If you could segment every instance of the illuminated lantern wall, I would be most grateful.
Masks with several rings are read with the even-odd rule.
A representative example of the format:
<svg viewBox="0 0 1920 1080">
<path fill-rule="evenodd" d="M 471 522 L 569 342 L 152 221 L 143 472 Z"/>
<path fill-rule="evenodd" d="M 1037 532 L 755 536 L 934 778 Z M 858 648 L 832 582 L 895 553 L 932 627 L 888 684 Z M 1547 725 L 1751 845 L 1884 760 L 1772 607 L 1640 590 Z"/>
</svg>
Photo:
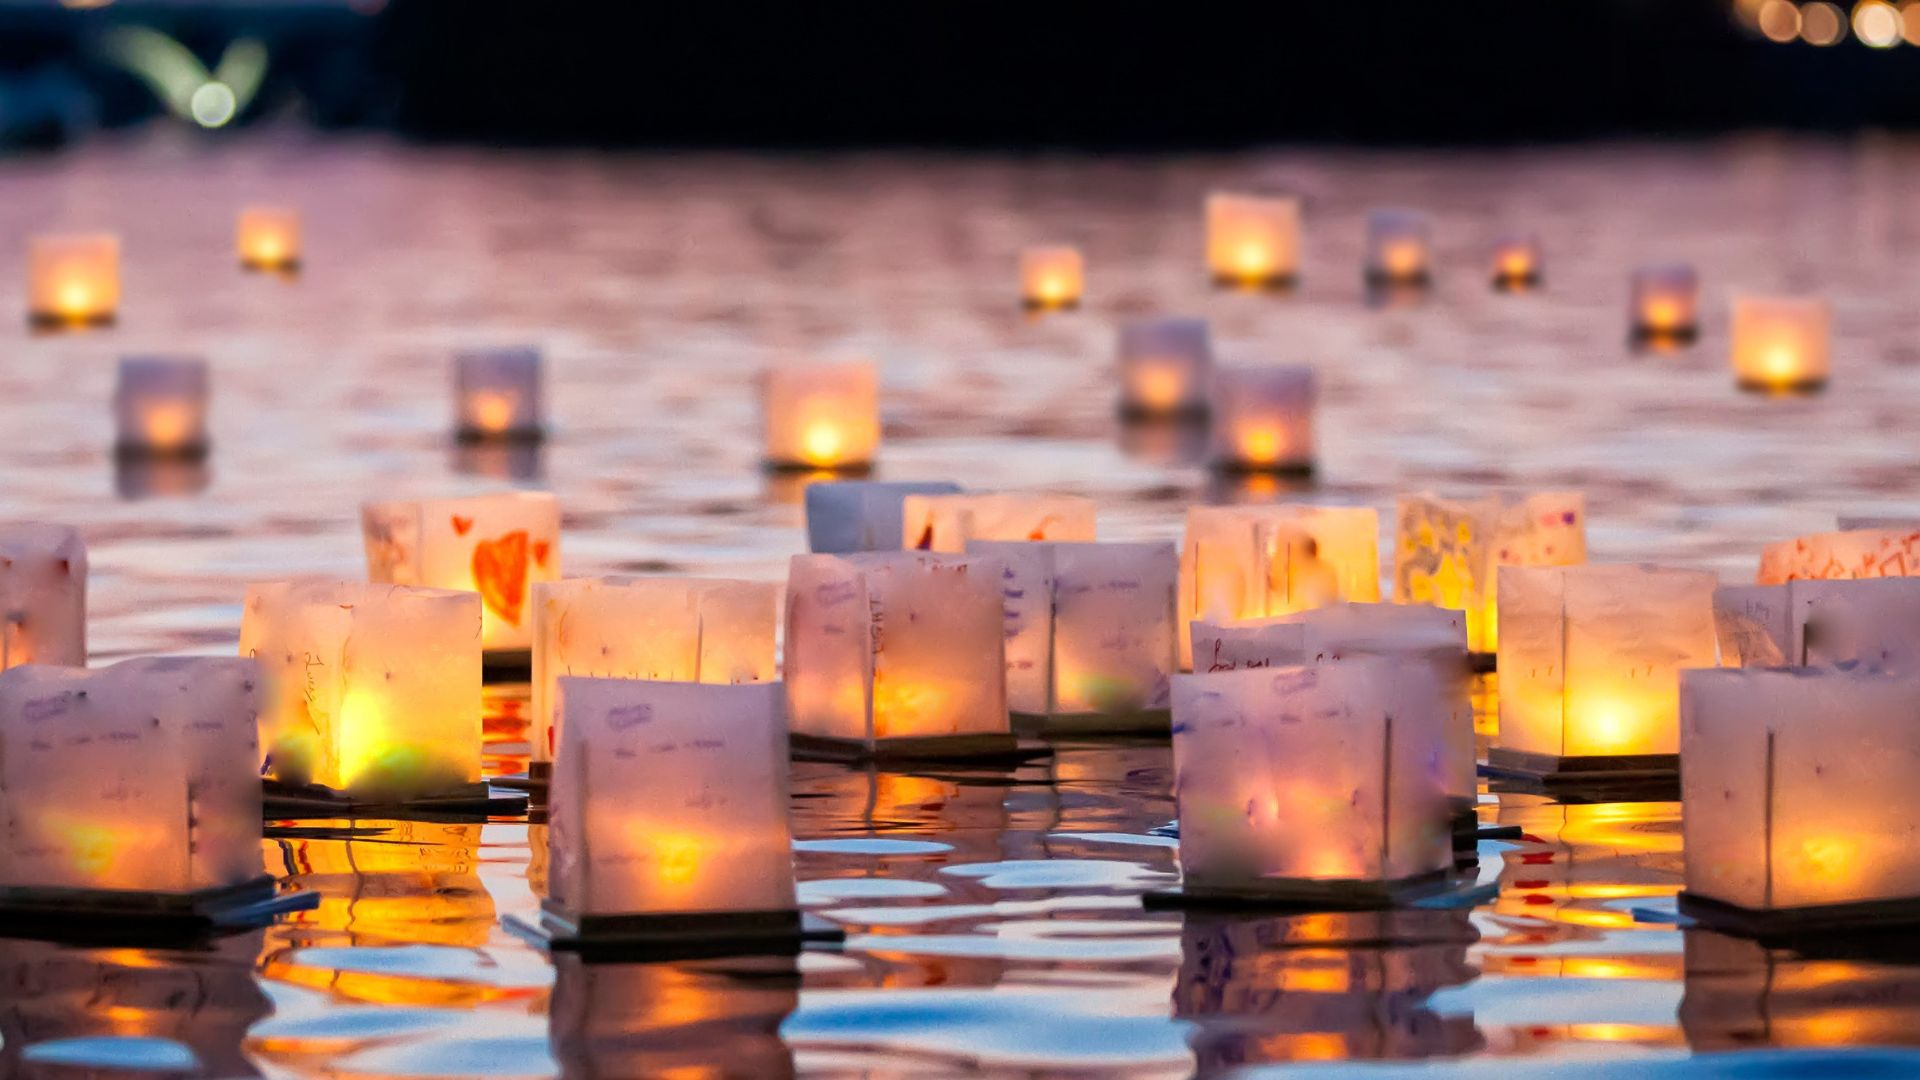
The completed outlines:
<svg viewBox="0 0 1920 1080">
<path fill-rule="evenodd" d="M 766 459 L 773 466 L 791 468 L 846 469 L 867 467 L 875 458 L 881 435 L 878 404 L 879 378 L 877 366 L 867 361 L 797 365 L 772 368 L 763 373 L 762 398 Z"/>
<path fill-rule="evenodd" d="M 1124 322 L 1119 330 L 1118 353 L 1122 393 L 1120 407 L 1123 414 L 1139 417 L 1193 416 L 1207 411 L 1212 358 L 1208 326 L 1204 319 L 1165 317 Z"/>
<path fill-rule="evenodd" d="M 533 600 L 532 743 L 534 761 L 548 761 L 558 744 L 552 725 L 558 720 L 554 687 L 561 676 L 573 676 L 719 684 L 766 682 L 775 680 L 775 636 L 779 597 L 778 584 L 731 580 L 679 578 L 639 579 L 570 579 L 535 585 Z"/>
<path fill-rule="evenodd" d="M 1498 650 L 1500 729 L 1495 755 L 1511 752 L 1557 759 L 1674 754 L 1678 752 L 1678 670 L 1715 664 L 1714 575 L 1707 572 L 1623 565 L 1594 565 L 1564 568 L 1502 567 L 1499 572 L 1502 631 Z"/>
<path fill-rule="evenodd" d="M 542 398 L 542 359 L 539 350 L 530 346 L 467 351 L 454 355 L 454 392 L 457 412 L 456 431 L 461 438 L 469 440 L 513 439 L 524 440 L 541 438 L 544 426 Z"/>
<path fill-rule="evenodd" d="M 1773 585 L 1795 580 L 1847 580 L 1920 575 L 1920 527 L 1901 526 L 1813 534 L 1766 546 L 1762 551 L 1756 584 Z"/>
<path fill-rule="evenodd" d="M 1779 392 L 1815 390 L 1824 384 L 1828 376 L 1831 335 L 1831 307 L 1824 299 L 1738 296 L 1733 299 L 1732 330 L 1732 363 L 1738 383 L 1745 389 Z"/>
<path fill-rule="evenodd" d="M 1269 505 L 1261 506 L 1190 506 L 1181 558 L 1180 606 L 1182 667 L 1193 666 L 1187 626 L 1197 617 L 1217 622 L 1288 614 L 1342 600 L 1368 602 L 1380 600 L 1378 513 L 1370 508 Z"/>
<path fill-rule="evenodd" d="M 1538 238 L 1531 235 L 1510 235 L 1500 239 L 1495 245 L 1492 258 L 1492 279 L 1497 288 L 1523 288 L 1536 284 L 1541 280 L 1543 259 Z"/>
<path fill-rule="evenodd" d="M 1298 276 L 1301 223 L 1301 201 L 1291 196 L 1212 192 L 1206 199 L 1207 261 L 1215 281 L 1222 284 L 1261 286 L 1286 284 Z"/>
<path fill-rule="evenodd" d="M 252 206 L 242 210 L 238 216 L 236 234 L 237 253 L 242 266 L 254 270 L 288 270 L 298 267 L 302 257 L 301 218 L 298 210 L 285 207 Z"/>
<path fill-rule="evenodd" d="M 725 685 L 566 677 L 557 682 L 561 737 L 550 793 L 550 905 L 574 917 L 797 911 L 788 810 L 787 732 L 781 721 L 781 684 Z"/>
<path fill-rule="evenodd" d="M 1231 471 L 1274 472 L 1310 472 L 1314 466 L 1315 450 L 1313 419 L 1316 392 L 1313 370 L 1309 367 L 1273 366 L 1222 366 L 1214 372 L 1211 402 L 1212 426 L 1210 457 L 1214 467 Z"/>
<path fill-rule="evenodd" d="M 876 747 L 890 740 L 1009 733 L 1004 654 L 1005 621 L 999 564 L 989 559 L 907 552 L 795 556 L 791 563 L 787 594 L 784 671 L 793 733 Z"/>
<path fill-rule="evenodd" d="M 1030 308 L 1049 309 L 1078 307 L 1084 291 L 1084 257 L 1076 247 L 1026 247 L 1020 254 L 1019 266 L 1023 304 Z"/>
<path fill-rule="evenodd" d="M 207 415 L 209 392 L 208 366 L 203 359 L 183 357 L 131 357 L 120 360 L 114 403 L 117 432 L 116 452 L 130 456 L 200 456 L 208 448 Z"/>
<path fill-rule="evenodd" d="M 289 784 L 314 783 L 368 798 L 407 799 L 451 793 L 480 780 L 482 731 L 481 700 L 480 599 L 472 593 L 388 585 L 322 582 L 284 582 L 252 585 L 247 591 L 240 637 L 240 655 L 257 658 L 264 683 L 259 724 L 268 773 Z"/>
<path fill-rule="evenodd" d="M 820 481 L 805 487 L 805 505 L 810 552 L 835 553 L 901 549 L 904 530 L 904 506 L 907 496 L 957 494 L 962 490 L 957 484 L 944 481 L 908 482 L 856 481 Z"/>
<path fill-rule="evenodd" d="M 971 540 L 1022 541 L 1092 541 L 1095 537 L 1095 500 L 1081 496 L 995 493 L 908 494 L 903 502 L 903 547 L 916 550 L 952 553 L 962 553 Z"/>
<path fill-rule="evenodd" d="M 37 235 L 29 239 L 28 266 L 28 301 L 30 318 L 35 323 L 49 325 L 82 325 L 111 323 L 115 318 L 120 298 L 120 241 L 112 234 Z"/>
<path fill-rule="evenodd" d="M 1081 543 L 972 541 L 967 552 L 999 561 L 1006 619 L 1005 644 L 1008 703 L 1013 714 L 1058 718 L 1090 728 L 1158 712 L 1161 730 L 1170 701 L 1170 679 L 1177 669 L 1175 598 L 1179 561 L 1171 543 Z"/>
<path fill-rule="evenodd" d="M 542 492 L 512 492 L 463 498 L 369 503 L 362 507 L 363 533 L 371 582 L 477 592 L 482 600 L 482 647 L 488 650 L 524 649 L 531 647 L 531 590 L 534 583 L 559 580 L 561 515 L 555 496 Z"/>
<path fill-rule="evenodd" d="M 87 664 L 86 621 L 87 550 L 77 530 L 64 525 L 26 524 L 0 528 L 0 618 L 0 670 L 29 663 L 81 667 Z"/>
<path fill-rule="evenodd" d="M 1492 496 L 1463 503 L 1425 495 L 1399 497 L 1394 555 L 1394 599 L 1396 603 L 1433 605 L 1467 612 L 1470 647 L 1476 651 L 1494 651 L 1498 642 L 1497 569 L 1503 566 L 1565 566 L 1586 562 L 1586 513 L 1581 492 L 1539 492 L 1517 497 Z"/>
<path fill-rule="evenodd" d="M 176 893 L 240 884 L 262 876 L 262 806 L 255 724 L 255 664 L 232 658 L 142 658 L 95 670 L 32 665 L 0 673 L 0 821 L 0 886 L 130 890 Z"/>
<path fill-rule="evenodd" d="M 1636 335 L 1653 338 L 1662 337 L 1687 338 L 1697 333 L 1699 288 L 1697 275 L 1691 266 L 1682 263 L 1642 267 L 1632 274 L 1630 292 L 1630 321 Z"/>
<path fill-rule="evenodd" d="M 1386 285 L 1416 285 L 1428 282 L 1432 259 L 1431 225 L 1425 214 L 1404 210 L 1377 210 L 1368 214 L 1365 256 L 1365 275 L 1371 283 Z"/>
<path fill-rule="evenodd" d="M 1721 664 L 1746 667 L 1857 662 L 1880 668 L 1908 671 L 1920 670 L 1920 578 L 1897 577 L 1859 580 L 1798 580 L 1771 586 L 1723 586 L 1715 591 L 1714 603 Z"/>
</svg>

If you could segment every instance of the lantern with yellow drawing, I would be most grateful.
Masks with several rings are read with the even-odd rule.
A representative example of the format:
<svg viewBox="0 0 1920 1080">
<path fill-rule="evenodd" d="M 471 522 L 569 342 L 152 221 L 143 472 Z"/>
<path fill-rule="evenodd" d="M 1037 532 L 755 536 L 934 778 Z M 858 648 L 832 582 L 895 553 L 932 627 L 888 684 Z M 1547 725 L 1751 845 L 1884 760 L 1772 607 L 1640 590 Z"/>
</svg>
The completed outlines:
<svg viewBox="0 0 1920 1080">
<path fill-rule="evenodd" d="M 1539 492 L 1516 496 L 1496 495 L 1465 502 L 1424 495 L 1403 496 L 1397 500 L 1393 600 L 1403 604 L 1427 604 L 1466 612 L 1470 648 L 1477 652 L 1494 652 L 1498 643 L 1497 571 L 1500 566 L 1573 566 L 1586 561 L 1586 514 L 1583 494 L 1576 492 Z"/>
</svg>

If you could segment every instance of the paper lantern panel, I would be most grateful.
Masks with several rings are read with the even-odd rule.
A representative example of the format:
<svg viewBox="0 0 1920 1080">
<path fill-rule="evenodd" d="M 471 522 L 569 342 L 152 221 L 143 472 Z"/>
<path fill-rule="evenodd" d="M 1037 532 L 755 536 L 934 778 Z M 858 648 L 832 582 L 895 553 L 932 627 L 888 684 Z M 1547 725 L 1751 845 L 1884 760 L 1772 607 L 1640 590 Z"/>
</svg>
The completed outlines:
<svg viewBox="0 0 1920 1080">
<path fill-rule="evenodd" d="M 849 480 L 816 482 L 805 487 L 805 503 L 809 548 L 813 553 L 840 553 L 901 549 L 904 532 L 905 500 L 909 495 L 940 495 L 960 493 L 959 485 L 946 481 L 892 482 Z"/>
<path fill-rule="evenodd" d="M 1823 299 L 1742 296 L 1734 298 L 1731 335 L 1732 363 L 1739 385 L 1745 389 L 1777 393 L 1816 390 L 1827 382 L 1831 341 L 1831 306 Z"/>
<path fill-rule="evenodd" d="M 986 493 L 908 494 L 903 501 L 902 547 L 922 551 L 962 553 L 973 540 L 1018 541 L 1092 541 L 1095 537 L 1096 502 L 1088 497 L 1063 495 Z"/>
<path fill-rule="evenodd" d="M 286 207 L 252 206 L 242 210 L 237 218 L 236 243 L 239 260 L 246 269 L 261 271 L 290 271 L 298 268 L 302 258 L 302 239 L 301 216 L 298 210 Z"/>
<path fill-rule="evenodd" d="M 545 418 L 542 399 L 543 366 L 540 350 L 526 346 L 467 351 L 454 355 L 454 395 L 457 409 L 456 430 L 462 440 L 537 440 L 543 435 Z"/>
<path fill-rule="evenodd" d="M 1314 467 L 1315 447 L 1314 437 L 1315 381 L 1312 368 L 1283 366 L 1265 367 L 1223 366 L 1215 370 L 1211 404 L 1212 428 L 1210 457 L 1215 468 L 1231 471 L 1309 473 Z"/>
<path fill-rule="evenodd" d="M 1118 351 L 1121 387 L 1120 409 L 1123 415 L 1140 418 L 1197 416 L 1207 412 L 1212 355 L 1207 321 L 1194 318 L 1157 318 L 1123 322 L 1119 332 Z"/>
<path fill-rule="evenodd" d="M 117 432 L 116 451 L 123 456 L 192 457 L 204 455 L 208 448 L 207 417 L 209 393 L 208 365 L 203 359 L 183 357 L 131 357 L 120 360 L 114 403 Z"/>
<path fill-rule="evenodd" d="M 27 663 L 82 667 L 87 664 L 86 619 L 87 551 L 77 530 L 65 525 L 25 524 L 0 528 L 0 605 L 4 605 L 4 622 L 0 624 L 0 671 Z"/>
<path fill-rule="evenodd" d="M 1189 507 L 1181 558 L 1180 606 L 1182 667 L 1193 667 L 1187 628 L 1196 617 L 1216 621 L 1269 617 L 1305 610 L 1341 600 L 1371 602 L 1380 599 L 1377 511 L 1365 507 L 1270 506 Z"/>
<path fill-rule="evenodd" d="M 1920 578 L 1882 578 L 1857 580 L 1797 580 L 1774 586 L 1723 586 L 1714 593 L 1715 616 L 1721 662 L 1728 666 L 1766 666 L 1856 663 L 1891 670 L 1920 670 Z"/>
<path fill-rule="evenodd" d="M 1646 266 L 1633 273 L 1630 290 L 1630 323 L 1637 337 L 1689 339 L 1697 333 L 1699 290 L 1697 274 L 1691 266 L 1683 264 Z"/>
<path fill-rule="evenodd" d="M 1498 640 L 1497 569 L 1502 566 L 1572 566 L 1586 562 L 1586 515 L 1583 495 L 1576 492 L 1539 492 L 1518 497 L 1496 496 L 1461 503 L 1428 495 L 1404 496 L 1397 500 L 1394 554 L 1394 600 L 1404 604 L 1427 604 L 1466 612 L 1470 647 L 1478 652 L 1495 652 Z"/>
<path fill-rule="evenodd" d="M 763 374 L 762 405 L 766 460 L 774 467 L 812 469 L 863 469 L 875 459 L 880 439 L 878 368 L 870 362 L 798 365 L 770 368 Z"/>
<path fill-rule="evenodd" d="M 482 599 L 482 647 L 488 651 L 528 649 L 531 645 L 530 593 L 534 583 L 560 579 L 561 513 L 555 496 L 542 492 L 513 492 L 465 498 L 367 503 L 361 510 L 370 581 L 474 592 Z"/>
<path fill-rule="evenodd" d="M 1261 195 L 1214 191 L 1206 199 L 1206 244 L 1208 266 L 1216 283 L 1256 287 L 1288 284 L 1297 277 L 1300 257 L 1301 205 L 1297 198 L 1279 195 Z"/>
<path fill-rule="evenodd" d="M 36 324 L 51 326 L 111 324 L 115 319 L 120 298 L 120 241 L 113 234 L 36 235 L 29 240 L 28 261 L 28 303 L 30 320 Z"/>
<path fill-rule="evenodd" d="M 1762 551 L 1756 584 L 1773 585 L 1796 580 L 1847 580 L 1920 575 L 1920 527 L 1900 526 L 1813 534 L 1766 546 Z"/>
</svg>

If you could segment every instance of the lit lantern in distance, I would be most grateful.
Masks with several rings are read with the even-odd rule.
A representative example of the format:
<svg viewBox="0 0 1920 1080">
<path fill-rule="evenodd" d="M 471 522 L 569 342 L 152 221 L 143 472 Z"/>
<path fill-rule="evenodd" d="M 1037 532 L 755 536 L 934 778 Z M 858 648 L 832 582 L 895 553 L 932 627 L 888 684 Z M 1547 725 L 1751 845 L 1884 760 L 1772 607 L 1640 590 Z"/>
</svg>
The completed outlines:
<svg viewBox="0 0 1920 1080">
<path fill-rule="evenodd" d="M 50 234 L 33 236 L 28 242 L 29 318 L 34 324 L 48 327 L 110 325 L 116 317 L 120 296 L 120 243 L 116 234 Z"/>
<path fill-rule="evenodd" d="M 454 355 L 454 391 L 457 415 L 456 431 L 462 441 L 538 441 L 544 434 L 542 398 L 542 361 L 539 349 L 528 346 L 465 351 Z"/>
<path fill-rule="evenodd" d="M 1298 276 L 1301 223 L 1300 200 L 1291 196 L 1212 192 L 1206 199 L 1206 235 L 1207 259 L 1215 284 L 1248 287 L 1273 287 L 1291 284 Z"/>
<path fill-rule="evenodd" d="M 867 362 L 845 362 L 772 367 L 763 374 L 762 397 L 766 461 L 775 468 L 862 470 L 872 465 L 880 439 L 877 366 Z"/>
<path fill-rule="evenodd" d="M 1891 577 L 1855 580 L 1796 580 L 1777 585 L 1721 586 L 1714 594 L 1715 615 L 1722 665 L 1743 667 L 1851 663 L 1904 671 L 1920 670 L 1920 577 Z"/>
<path fill-rule="evenodd" d="M 1910 523 L 1807 535 L 1768 545 L 1762 550 L 1756 584 L 1771 585 L 1797 580 L 1846 580 L 1920 575 L 1920 527 Z"/>
<path fill-rule="evenodd" d="M 1427 604 L 1466 612 L 1470 648 L 1477 652 L 1494 652 L 1498 639 L 1497 571 L 1500 566 L 1565 566 L 1586 562 L 1586 513 L 1583 494 L 1576 492 L 1537 492 L 1518 496 L 1494 495 L 1470 501 L 1453 501 L 1426 494 L 1399 497 L 1394 552 L 1394 601 L 1403 604 Z"/>
<path fill-rule="evenodd" d="M 1500 567 L 1498 587 L 1501 629 L 1498 644 L 1500 731 L 1488 762 L 1499 769 L 1546 781 L 1669 779 L 1679 764 L 1678 670 L 1715 664 L 1714 575 L 1708 572 L 1624 565 L 1590 565 L 1559 568 Z"/>
<path fill-rule="evenodd" d="M 951 553 L 963 553 L 970 541 L 1093 541 L 1096 535 L 1096 502 L 1087 496 L 1011 493 L 957 493 L 953 494 L 908 494 L 903 501 L 902 547 L 915 550 Z"/>
<path fill-rule="evenodd" d="M 1219 622 L 1285 615 L 1341 601 L 1372 602 L 1380 599 L 1377 512 L 1369 507 L 1263 506 L 1198 506 L 1189 508 L 1181 557 L 1179 601 L 1181 624 L 1179 633 L 1183 667 L 1193 666 L 1188 628 L 1196 618 Z"/>
<path fill-rule="evenodd" d="M 1020 252 L 1019 266 L 1023 303 L 1027 308 L 1037 310 L 1067 309 L 1079 306 L 1084 290 L 1084 257 L 1077 248 L 1062 246 L 1027 247 Z"/>
<path fill-rule="evenodd" d="M 1631 279 L 1630 296 L 1630 321 L 1636 340 L 1688 342 L 1697 334 L 1698 320 L 1699 285 L 1696 271 L 1688 264 L 1662 264 L 1643 267 L 1635 271 Z"/>
<path fill-rule="evenodd" d="M 1194 418 L 1207 413 L 1212 357 L 1207 321 L 1194 318 L 1156 318 L 1128 321 L 1119 328 L 1118 353 L 1122 393 L 1120 407 L 1122 415 L 1133 418 Z"/>
<path fill-rule="evenodd" d="M 1817 298 L 1738 296 L 1733 299 L 1732 332 L 1732 366 L 1741 389 L 1778 394 L 1811 392 L 1822 388 L 1827 381 L 1831 340 L 1831 309 L 1827 301 Z"/>
<path fill-rule="evenodd" d="M 291 787 L 318 785 L 369 802 L 387 803 L 477 794 L 481 781 L 481 710 L 480 598 L 472 593 L 388 585 L 323 582 L 284 582 L 250 585 L 245 598 L 239 653 L 257 660 L 265 686 L 259 715 L 265 774 Z"/>
<path fill-rule="evenodd" d="M 243 268 L 255 271 L 286 272 L 298 270 L 302 256 L 300 212 L 295 208 L 272 206 L 250 206 L 241 210 L 237 218 L 236 241 L 238 257 Z"/>
<path fill-rule="evenodd" d="M 1920 923 L 1920 852 L 1911 841 L 1920 820 L 1920 795 L 1909 764 L 1920 754 L 1920 728 L 1913 723 L 1914 703 L 1920 700 L 1920 676 L 1836 667 L 1689 671 L 1682 674 L 1682 817 L 1686 863 L 1681 912 L 1735 932 L 1820 931 Z"/>
<path fill-rule="evenodd" d="M 1365 256 L 1365 275 L 1369 283 L 1378 286 L 1424 286 L 1431 278 L 1431 225 L 1425 214 L 1404 210 L 1375 210 L 1368 215 Z"/>
<path fill-rule="evenodd" d="M 209 393 L 208 365 L 203 359 L 184 357 L 133 357 L 120 360 L 114 404 L 118 432 L 116 451 L 121 457 L 158 457 L 203 458 L 209 448 L 206 421 Z"/>
<path fill-rule="evenodd" d="M 901 549 L 904 532 L 905 502 L 908 496 L 958 494 L 961 486 L 947 481 L 892 482 L 849 480 L 809 483 L 804 492 L 809 548 L 814 554 Z"/>
<path fill-rule="evenodd" d="M 554 496 L 543 492 L 509 492 L 461 498 L 367 503 L 362 506 L 363 535 L 371 582 L 478 592 L 483 612 L 482 645 L 489 652 L 507 652 L 531 648 L 530 599 L 534 583 L 560 579 L 560 508 Z"/>
<path fill-rule="evenodd" d="M 1007 705 L 1001 565 L 992 559 L 916 552 L 801 555 L 792 559 L 787 591 L 784 668 L 795 749 L 850 758 L 999 756 L 1015 752 Z"/>
<path fill-rule="evenodd" d="M 0 528 L 0 620 L 0 670 L 31 664 L 83 667 L 87 664 L 86 619 L 87 550 L 77 530 L 66 525 L 24 524 Z"/>
<path fill-rule="evenodd" d="M 1501 237 L 1493 248 L 1492 282 L 1496 289 L 1507 291 L 1519 291 L 1538 286 L 1542 279 L 1542 254 L 1538 237 L 1526 234 L 1515 234 Z"/>
<path fill-rule="evenodd" d="M 1211 460 L 1216 469 L 1231 471 L 1310 474 L 1314 467 L 1314 434 L 1315 380 L 1312 368 L 1301 366 L 1227 366 L 1217 369 L 1213 378 Z"/>
</svg>

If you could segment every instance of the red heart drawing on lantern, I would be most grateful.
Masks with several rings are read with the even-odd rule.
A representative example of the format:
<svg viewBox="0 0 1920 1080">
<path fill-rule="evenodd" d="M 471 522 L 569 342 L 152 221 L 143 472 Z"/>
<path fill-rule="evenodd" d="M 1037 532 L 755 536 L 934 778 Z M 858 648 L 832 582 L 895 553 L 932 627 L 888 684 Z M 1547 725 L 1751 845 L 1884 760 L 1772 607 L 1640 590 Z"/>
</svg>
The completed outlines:
<svg viewBox="0 0 1920 1080">
<path fill-rule="evenodd" d="M 526 592 L 528 563 L 528 533 L 524 530 L 516 530 L 492 540 L 479 541 L 475 546 L 472 561 L 472 569 L 475 586 L 486 606 L 511 625 L 518 626 Z"/>
<path fill-rule="evenodd" d="M 457 535 L 464 536 L 470 531 L 474 523 L 474 519 L 469 517 L 465 518 L 458 515 L 451 515 L 451 523 Z"/>
<path fill-rule="evenodd" d="M 549 541 L 537 541 L 532 546 L 532 550 L 534 562 L 543 569 L 547 566 L 551 546 Z"/>
</svg>

